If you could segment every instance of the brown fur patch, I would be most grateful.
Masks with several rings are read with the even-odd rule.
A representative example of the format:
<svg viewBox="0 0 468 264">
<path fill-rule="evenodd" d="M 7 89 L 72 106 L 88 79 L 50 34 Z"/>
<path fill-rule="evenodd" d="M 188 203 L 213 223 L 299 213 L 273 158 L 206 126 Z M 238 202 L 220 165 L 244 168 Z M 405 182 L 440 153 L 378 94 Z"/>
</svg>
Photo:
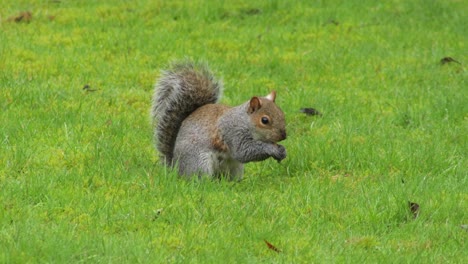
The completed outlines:
<svg viewBox="0 0 468 264">
<path fill-rule="evenodd" d="M 222 139 L 220 133 L 219 135 L 219 130 L 216 130 L 214 134 L 213 135 L 212 140 L 212 144 L 214 148 L 215 149 L 221 152 L 226 152 L 228 151 L 228 147 L 224 142 Z"/>
<path fill-rule="evenodd" d="M 213 148 L 218 151 L 223 152 L 228 152 L 228 147 L 224 142 L 217 127 L 217 123 L 219 119 L 226 111 L 230 109 L 230 107 L 224 105 L 216 104 L 208 104 L 199 108 L 187 118 L 192 119 L 197 123 L 201 125 L 207 129 L 207 133 L 211 136 L 211 143 Z"/>
</svg>

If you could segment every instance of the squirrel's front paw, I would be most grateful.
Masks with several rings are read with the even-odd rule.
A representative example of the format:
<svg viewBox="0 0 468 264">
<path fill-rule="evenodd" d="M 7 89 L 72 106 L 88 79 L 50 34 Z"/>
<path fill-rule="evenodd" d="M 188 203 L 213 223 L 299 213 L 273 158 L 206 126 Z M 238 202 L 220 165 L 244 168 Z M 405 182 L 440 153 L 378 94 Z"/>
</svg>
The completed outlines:
<svg viewBox="0 0 468 264">
<path fill-rule="evenodd" d="M 284 146 L 278 144 L 277 147 L 277 151 L 273 157 L 273 158 L 279 162 L 285 158 L 286 158 L 286 150 Z"/>
</svg>

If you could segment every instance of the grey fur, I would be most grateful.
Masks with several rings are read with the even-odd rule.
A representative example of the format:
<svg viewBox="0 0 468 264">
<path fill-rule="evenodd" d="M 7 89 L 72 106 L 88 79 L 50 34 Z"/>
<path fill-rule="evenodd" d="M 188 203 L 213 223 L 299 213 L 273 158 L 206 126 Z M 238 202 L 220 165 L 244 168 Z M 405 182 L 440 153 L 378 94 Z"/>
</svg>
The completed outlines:
<svg viewBox="0 0 468 264">
<path fill-rule="evenodd" d="M 220 119 L 218 125 L 225 143 L 229 146 L 230 152 L 233 158 L 242 163 L 246 163 L 256 161 L 262 161 L 270 157 L 272 157 L 278 161 L 280 161 L 286 157 L 286 149 L 281 145 L 254 139 L 254 132 L 255 128 L 251 122 L 247 112 L 248 102 L 233 108 Z"/>
<path fill-rule="evenodd" d="M 183 120 L 199 107 L 203 105 L 218 102 L 222 92 L 222 82 L 215 79 L 211 73 L 205 65 L 188 62 L 178 62 L 173 64 L 169 70 L 163 71 L 159 80 L 156 85 L 152 103 L 152 116 L 156 146 L 160 153 L 160 157 L 164 160 L 167 165 L 172 165 L 173 161 L 173 151 L 178 132 Z"/>
<path fill-rule="evenodd" d="M 232 179 L 241 179 L 243 175 L 243 164 L 254 161 L 261 161 L 271 157 L 279 161 L 286 157 L 286 151 L 284 147 L 275 143 L 286 138 L 284 115 L 280 108 L 271 100 L 266 97 L 259 98 L 255 97 L 257 103 L 254 112 L 250 105 L 250 101 L 235 107 L 231 107 L 215 104 L 221 95 L 222 85 L 220 81 L 216 80 L 205 66 L 185 62 L 173 65 L 171 69 L 163 72 L 161 77 L 156 86 L 153 100 L 152 113 L 156 146 L 160 153 L 161 157 L 169 167 L 177 164 L 179 174 L 187 176 L 197 175 L 226 176 Z M 270 118 L 268 126 L 256 125 L 257 119 L 266 116 Z"/>
</svg>

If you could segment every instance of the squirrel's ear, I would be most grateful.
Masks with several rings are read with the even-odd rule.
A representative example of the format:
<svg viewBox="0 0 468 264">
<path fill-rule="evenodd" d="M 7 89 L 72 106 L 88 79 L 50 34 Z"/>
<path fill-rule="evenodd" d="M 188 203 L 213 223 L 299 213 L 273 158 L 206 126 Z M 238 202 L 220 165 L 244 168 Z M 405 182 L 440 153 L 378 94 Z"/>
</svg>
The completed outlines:
<svg viewBox="0 0 468 264">
<path fill-rule="evenodd" d="M 275 102 L 276 95 L 276 91 L 272 91 L 271 93 L 266 96 L 267 99 L 271 101 Z"/>
<path fill-rule="evenodd" d="M 260 109 L 262 105 L 261 100 L 257 97 L 252 97 L 249 104 L 248 113 L 251 114 L 255 112 Z"/>
</svg>

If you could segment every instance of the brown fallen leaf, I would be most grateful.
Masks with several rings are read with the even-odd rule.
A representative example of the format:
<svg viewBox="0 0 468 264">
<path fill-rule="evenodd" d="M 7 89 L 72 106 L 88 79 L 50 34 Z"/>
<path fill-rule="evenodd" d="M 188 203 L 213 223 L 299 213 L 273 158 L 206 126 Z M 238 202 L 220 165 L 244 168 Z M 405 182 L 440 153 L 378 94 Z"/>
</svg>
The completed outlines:
<svg viewBox="0 0 468 264">
<path fill-rule="evenodd" d="M 270 243 L 266 240 L 264 240 L 264 241 L 268 247 L 270 249 L 276 252 L 280 253 L 282 251 Z"/>
<path fill-rule="evenodd" d="M 461 64 L 461 63 L 451 57 L 445 57 L 441 59 L 440 62 L 443 66 L 443 64 L 447 64 L 452 62 L 456 63 Z"/>
<path fill-rule="evenodd" d="M 408 205 L 410 209 L 410 210 L 413 214 L 413 218 L 417 218 L 419 214 L 420 207 L 419 204 L 412 202 L 408 201 Z"/>
<path fill-rule="evenodd" d="M 98 90 L 96 89 L 94 89 L 90 87 L 91 86 L 87 84 L 83 86 L 82 90 L 89 92 L 93 92 Z"/>
<path fill-rule="evenodd" d="M 7 21 L 19 23 L 20 22 L 24 22 L 29 23 L 32 19 L 32 13 L 29 11 L 23 11 L 25 12 L 20 12 L 18 15 L 14 16 L 8 18 Z"/>
<path fill-rule="evenodd" d="M 340 25 L 339 24 L 339 22 L 333 19 L 331 19 L 329 20 L 323 24 L 325 25 L 332 24 L 336 26 Z"/>
<path fill-rule="evenodd" d="M 317 115 L 321 116 L 322 114 L 317 110 L 313 108 L 301 108 L 300 111 L 301 112 L 307 115 L 308 115 L 312 116 Z"/>
<path fill-rule="evenodd" d="M 252 9 L 248 9 L 242 10 L 243 13 L 247 15 L 257 15 L 261 13 L 261 10 L 256 8 L 250 8 Z"/>
</svg>

